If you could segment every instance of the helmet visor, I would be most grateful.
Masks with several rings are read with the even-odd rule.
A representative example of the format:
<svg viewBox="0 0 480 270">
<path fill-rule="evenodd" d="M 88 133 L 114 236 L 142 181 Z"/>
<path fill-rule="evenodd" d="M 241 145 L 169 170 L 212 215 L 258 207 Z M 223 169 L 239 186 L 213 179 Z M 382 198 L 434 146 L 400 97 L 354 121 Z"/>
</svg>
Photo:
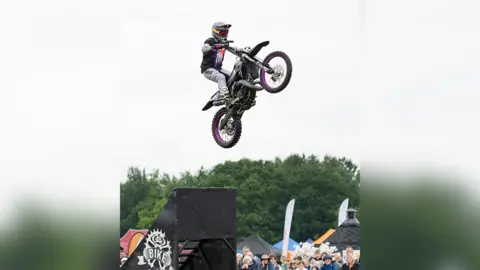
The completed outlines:
<svg viewBox="0 0 480 270">
<path fill-rule="evenodd" d="M 223 37 L 221 38 L 226 38 L 228 35 L 228 30 L 219 30 L 218 32 L 218 36 Z"/>
<path fill-rule="evenodd" d="M 227 29 L 223 28 L 225 29 L 220 29 L 212 28 L 213 33 L 214 33 L 220 37 L 223 37 L 224 38 L 228 36 L 228 27 Z"/>
</svg>

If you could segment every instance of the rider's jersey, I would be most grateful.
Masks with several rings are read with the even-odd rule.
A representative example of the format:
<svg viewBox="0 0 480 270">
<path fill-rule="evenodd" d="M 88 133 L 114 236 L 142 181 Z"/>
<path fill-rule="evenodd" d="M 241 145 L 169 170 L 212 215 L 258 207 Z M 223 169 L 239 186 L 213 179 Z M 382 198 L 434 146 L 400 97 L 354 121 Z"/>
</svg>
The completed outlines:
<svg viewBox="0 0 480 270">
<path fill-rule="evenodd" d="M 225 49 L 213 49 L 205 53 L 203 53 L 203 59 L 201 65 L 201 73 L 202 73 L 209 68 L 214 68 L 218 70 L 220 70 L 222 67 L 225 51 Z M 204 44 L 207 44 L 213 47 L 216 43 L 215 39 L 212 37 L 205 40 Z"/>
</svg>

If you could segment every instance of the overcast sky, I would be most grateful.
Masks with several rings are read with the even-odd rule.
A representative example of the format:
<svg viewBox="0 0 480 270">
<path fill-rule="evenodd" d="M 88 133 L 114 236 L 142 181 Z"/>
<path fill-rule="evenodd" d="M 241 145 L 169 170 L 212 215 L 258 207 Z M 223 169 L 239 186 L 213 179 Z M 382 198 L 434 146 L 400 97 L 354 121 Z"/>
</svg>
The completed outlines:
<svg viewBox="0 0 480 270">
<path fill-rule="evenodd" d="M 292 153 L 346 156 L 357 161 L 387 155 L 396 159 L 432 157 L 429 152 L 442 152 L 433 156 L 444 162 L 458 162 L 471 169 L 476 167 L 479 113 L 478 106 L 480 82 L 477 2 L 465 0 L 423 1 L 365 0 L 364 13 L 358 0 L 291 1 L 281 0 L 211 2 L 206 6 L 204 1 L 83 1 L 77 2 L 50 1 L 9 1 L 0 5 L 0 159 L 2 178 L 2 193 L 11 195 L 0 196 L 0 207 L 6 210 L 16 191 L 42 193 L 68 198 L 86 197 L 118 199 L 118 193 L 112 191 L 125 177 L 128 166 L 139 166 L 175 174 L 187 170 L 196 170 L 201 166 L 209 167 L 229 159 L 284 157 Z M 216 145 L 211 135 L 210 124 L 217 107 L 203 113 L 201 109 L 217 87 L 200 74 L 201 45 L 210 35 L 210 27 L 214 21 L 224 21 L 232 24 L 230 36 L 238 46 L 252 46 L 264 40 L 272 42 L 259 55 L 264 56 L 273 50 L 282 50 L 291 57 L 293 64 L 293 79 L 285 91 L 276 95 L 260 92 L 256 104 L 243 118 L 244 130 L 241 140 L 233 149 L 225 150 Z M 234 58 L 228 55 L 224 65 L 231 68 Z M 451 152 L 462 155 L 452 159 Z M 363 29 L 360 14 L 365 15 Z"/>
</svg>

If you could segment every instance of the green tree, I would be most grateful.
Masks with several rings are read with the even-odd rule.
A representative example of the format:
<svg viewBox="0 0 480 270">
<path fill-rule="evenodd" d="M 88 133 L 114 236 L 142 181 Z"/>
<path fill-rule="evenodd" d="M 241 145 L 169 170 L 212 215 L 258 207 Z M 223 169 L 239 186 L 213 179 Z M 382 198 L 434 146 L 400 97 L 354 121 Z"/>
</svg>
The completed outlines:
<svg viewBox="0 0 480 270">
<path fill-rule="evenodd" d="M 349 159 L 326 156 L 321 160 L 313 155 L 308 156 L 295 154 L 284 159 L 276 158 L 272 160 L 257 160 L 243 159 L 235 162 L 229 161 L 216 165 L 210 170 L 201 169 L 195 173 L 187 172 L 183 173 L 178 177 L 166 175 L 159 176 L 158 170 L 148 175 L 137 168 L 130 168 L 126 183 L 122 183 L 121 194 L 122 219 L 121 226 L 122 232 L 132 228 L 148 228 L 157 217 L 166 201 L 172 189 L 176 187 L 235 187 L 237 191 L 237 237 L 245 237 L 253 233 L 257 233 L 269 242 L 279 241 L 282 237 L 285 208 L 290 199 L 295 198 L 296 202 L 292 226 L 291 237 L 299 241 L 318 236 L 336 225 L 338 207 L 345 198 L 350 198 L 350 205 L 357 209 L 359 205 L 359 167 Z M 123 198 L 131 193 L 131 198 Z"/>
</svg>

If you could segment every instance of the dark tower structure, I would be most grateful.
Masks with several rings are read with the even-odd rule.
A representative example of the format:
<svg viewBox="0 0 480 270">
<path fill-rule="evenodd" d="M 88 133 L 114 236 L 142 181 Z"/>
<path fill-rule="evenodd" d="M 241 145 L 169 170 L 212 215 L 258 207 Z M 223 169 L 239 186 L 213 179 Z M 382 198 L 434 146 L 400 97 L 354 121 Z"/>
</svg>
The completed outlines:
<svg viewBox="0 0 480 270">
<path fill-rule="evenodd" d="M 331 246 L 336 246 L 339 251 L 345 250 L 346 246 L 351 246 L 352 248 L 357 250 L 360 249 L 360 223 L 355 216 L 356 210 L 352 209 L 347 209 L 347 218 L 336 230 L 331 236 L 323 242 L 329 242 Z"/>
</svg>

